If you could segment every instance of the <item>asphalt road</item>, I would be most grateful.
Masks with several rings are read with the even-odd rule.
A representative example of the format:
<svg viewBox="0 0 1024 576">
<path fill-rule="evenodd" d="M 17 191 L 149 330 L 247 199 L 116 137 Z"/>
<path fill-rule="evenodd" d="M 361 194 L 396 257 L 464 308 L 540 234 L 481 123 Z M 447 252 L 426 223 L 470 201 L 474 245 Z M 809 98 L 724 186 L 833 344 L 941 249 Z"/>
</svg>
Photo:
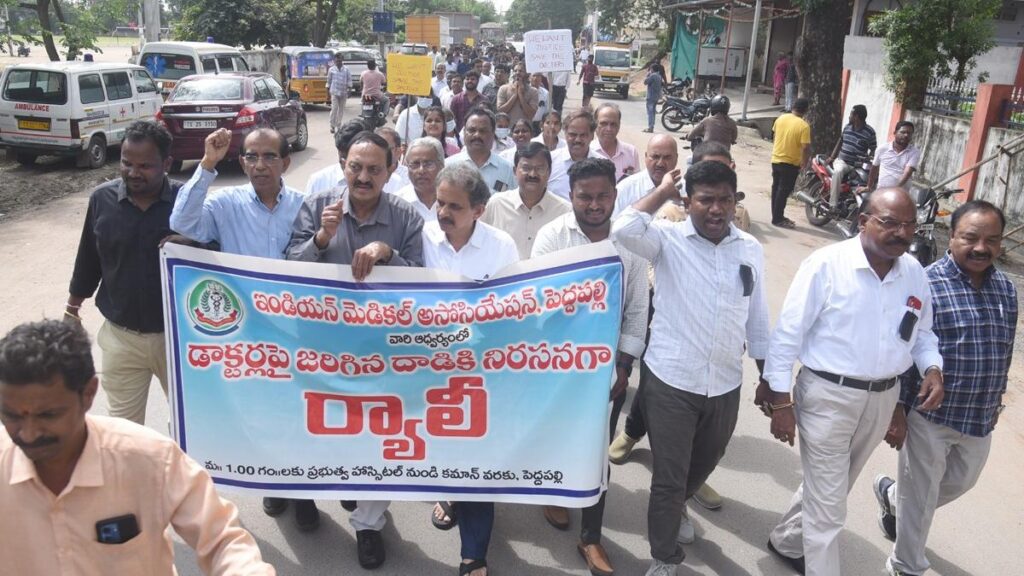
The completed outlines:
<svg viewBox="0 0 1024 576">
<path fill-rule="evenodd" d="M 738 426 L 724 460 L 709 481 L 726 499 L 723 509 L 713 512 L 690 507 L 699 539 L 686 548 L 687 557 L 678 574 L 781 575 L 792 573 L 764 549 L 768 533 L 786 507 L 801 478 L 798 450 L 776 442 L 768 432 L 768 422 L 752 405 L 755 364 L 746 359 L 743 398 Z M 990 461 L 974 491 L 938 512 L 931 535 L 929 557 L 937 575 L 956 576 L 1023 573 L 1024 517 L 1024 421 L 1017 401 L 1022 383 L 1019 360 L 1012 375 L 1007 411 L 995 434 Z M 0 224 L 0 266 L 3 288 L 0 292 L 0 331 L 5 332 L 21 321 L 60 316 L 87 201 L 84 190 Z M 262 514 L 259 497 L 224 492 L 239 505 L 242 522 L 256 536 L 265 558 L 284 575 L 359 574 L 354 532 L 338 502 L 321 501 L 322 527 L 314 534 L 299 534 L 288 515 L 273 520 Z M 799 225 L 793 232 L 768 226 L 770 173 L 768 145 L 745 132 L 740 144 L 734 147 L 741 189 L 746 191 L 753 233 L 765 245 L 769 298 L 774 318 L 798 264 L 812 250 L 837 240 L 835 233 L 808 226 L 799 207 L 790 205 L 789 214 Z M 559 532 L 547 525 L 536 506 L 499 505 L 489 556 L 493 575 L 540 576 L 589 573 L 575 550 L 580 517 L 574 513 L 571 531 Z M 644 441 L 628 464 L 613 467 L 605 521 L 604 544 L 620 576 L 643 575 L 650 560 L 645 527 L 652 457 Z M 388 558 L 377 575 L 454 575 L 459 557 L 458 531 L 440 532 L 430 525 L 428 503 L 396 502 L 391 508 L 385 534 Z M 870 488 L 874 473 L 895 471 L 896 452 L 880 445 L 850 495 L 847 528 L 840 537 L 844 575 L 883 575 L 884 560 L 891 547 L 876 527 L 876 507 Z M 285 181 L 301 190 L 311 172 L 337 161 L 324 110 L 310 111 L 310 148 L 295 154 Z M 643 149 L 645 117 L 643 101 L 618 102 L 625 112 L 622 137 Z M 152 386 L 147 421 L 152 428 L 166 433 L 169 413 L 158 386 Z M 177 541 L 177 569 L 182 576 L 200 575 L 190 548 Z M 86 327 L 94 334 L 102 320 L 90 300 L 83 309 Z M 233 170 L 220 176 L 217 185 L 242 183 L 244 176 Z M 579 105 L 579 88 L 571 88 L 567 110 Z M 101 393 L 93 412 L 105 413 L 106 402 Z M 357 113 L 357 99 L 351 98 L 346 116 Z"/>
</svg>

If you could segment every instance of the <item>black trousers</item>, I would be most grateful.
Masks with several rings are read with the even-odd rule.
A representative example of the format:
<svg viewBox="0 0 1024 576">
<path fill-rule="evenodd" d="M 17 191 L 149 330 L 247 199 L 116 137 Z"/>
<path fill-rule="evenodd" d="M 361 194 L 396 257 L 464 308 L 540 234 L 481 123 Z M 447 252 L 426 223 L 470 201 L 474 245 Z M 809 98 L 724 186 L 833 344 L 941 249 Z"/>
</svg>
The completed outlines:
<svg viewBox="0 0 1024 576">
<path fill-rule="evenodd" d="M 555 86 L 553 85 L 551 90 L 552 104 L 552 109 L 561 113 L 563 109 L 563 105 L 567 94 L 567 86 Z"/>
<path fill-rule="evenodd" d="M 601 496 L 599 501 L 595 504 L 581 510 L 581 528 L 580 539 L 585 544 L 596 544 L 600 542 L 603 522 L 603 517 L 606 500 L 607 490 Z M 618 420 L 625 402 L 626 393 L 624 392 L 614 399 L 610 416 L 609 429 L 609 444 L 614 437 Z"/>
<path fill-rule="evenodd" d="M 772 224 L 778 224 L 785 220 L 784 213 L 787 200 L 789 196 L 793 191 L 799 174 L 799 166 L 786 163 L 772 163 L 772 191 L 771 198 L 772 220 Z"/>
</svg>

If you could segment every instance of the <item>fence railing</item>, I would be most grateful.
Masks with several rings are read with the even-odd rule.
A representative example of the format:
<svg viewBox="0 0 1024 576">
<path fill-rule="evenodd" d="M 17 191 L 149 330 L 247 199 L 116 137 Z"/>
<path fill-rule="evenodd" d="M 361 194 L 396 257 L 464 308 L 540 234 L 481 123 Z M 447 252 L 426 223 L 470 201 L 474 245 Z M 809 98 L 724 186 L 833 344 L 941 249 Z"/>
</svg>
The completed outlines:
<svg viewBox="0 0 1024 576">
<path fill-rule="evenodd" d="M 1002 120 L 1002 124 L 1007 128 L 1019 130 L 1024 130 L 1024 86 L 1015 87 L 1010 97 L 1004 103 Z"/>
<path fill-rule="evenodd" d="M 969 119 L 973 116 L 977 93 L 977 85 L 965 82 L 959 83 L 953 82 L 947 79 L 933 79 L 929 83 L 925 93 L 922 109 L 933 113 Z"/>
</svg>

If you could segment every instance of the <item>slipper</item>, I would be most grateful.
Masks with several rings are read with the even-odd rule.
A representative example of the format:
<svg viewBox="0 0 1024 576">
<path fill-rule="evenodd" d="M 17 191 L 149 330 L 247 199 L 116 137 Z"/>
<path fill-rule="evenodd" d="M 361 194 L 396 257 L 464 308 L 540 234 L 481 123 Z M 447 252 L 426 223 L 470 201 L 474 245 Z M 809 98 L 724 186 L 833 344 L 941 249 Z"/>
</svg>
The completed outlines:
<svg viewBox="0 0 1024 576">
<path fill-rule="evenodd" d="M 773 223 L 774 226 L 789 229 L 795 229 L 796 225 L 793 221 L 787 219 L 777 223 Z"/>
<path fill-rule="evenodd" d="M 474 560 L 469 563 L 461 563 L 459 566 L 459 576 L 466 576 L 470 574 L 475 570 L 483 568 L 487 569 L 487 564 L 486 560 Z M 489 569 L 488 572 L 489 575 Z"/>
<path fill-rule="evenodd" d="M 434 527 L 445 532 L 454 528 L 457 524 L 457 516 L 452 503 L 445 501 L 439 501 L 434 504 L 440 506 L 448 520 L 439 519 L 436 515 L 434 509 L 431 510 L 431 521 Z"/>
</svg>

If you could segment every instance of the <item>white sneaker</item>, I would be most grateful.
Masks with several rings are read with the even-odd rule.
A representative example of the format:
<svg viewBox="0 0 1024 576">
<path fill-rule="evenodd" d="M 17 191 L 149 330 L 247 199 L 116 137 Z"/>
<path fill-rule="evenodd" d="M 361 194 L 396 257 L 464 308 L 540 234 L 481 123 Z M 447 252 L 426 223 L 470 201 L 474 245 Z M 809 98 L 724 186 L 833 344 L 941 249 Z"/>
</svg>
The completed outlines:
<svg viewBox="0 0 1024 576">
<path fill-rule="evenodd" d="M 665 563 L 656 559 L 652 559 L 652 563 L 644 576 L 676 576 L 678 565 Z"/>
<path fill-rule="evenodd" d="M 679 544 L 692 544 L 695 540 L 695 529 L 685 510 L 684 509 L 680 523 L 679 531 L 676 539 Z"/>
</svg>

